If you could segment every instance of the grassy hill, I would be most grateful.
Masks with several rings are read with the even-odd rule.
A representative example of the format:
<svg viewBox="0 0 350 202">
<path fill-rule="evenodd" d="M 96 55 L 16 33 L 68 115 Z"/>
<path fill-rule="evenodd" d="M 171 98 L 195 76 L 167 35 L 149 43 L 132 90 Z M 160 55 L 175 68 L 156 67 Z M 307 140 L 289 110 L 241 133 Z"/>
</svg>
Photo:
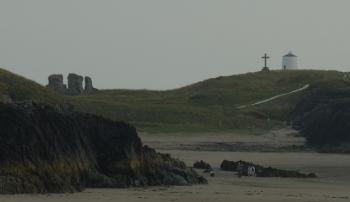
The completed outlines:
<svg viewBox="0 0 350 202">
<path fill-rule="evenodd" d="M 57 104 L 63 102 L 63 97 L 33 81 L 0 68 L 0 101 L 4 102 L 12 100 L 19 101 L 33 100 L 39 102 L 47 103 L 52 104 Z"/>
<path fill-rule="evenodd" d="M 286 72 L 274 71 L 267 73 L 261 72 L 215 78 L 196 83 L 192 85 L 177 89 L 164 91 L 128 90 L 105 90 L 89 96 L 73 97 L 73 103 L 81 110 L 99 114 L 116 119 L 126 120 L 133 123 L 141 130 L 153 132 L 202 131 L 227 131 L 241 129 L 263 128 L 265 129 L 281 125 L 300 98 L 304 93 L 299 93 L 278 99 L 270 103 L 238 110 L 237 106 L 248 104 L 282 93 L 288 92 L 309 84 L 315 83 L 321 81 L 326 81 L 330 83 L 335 80 L 344 80 L 344 73 L 333 71 L 312 71 L 304 70 L 302 71 L 290 71 Z"/>
<path fill-rule="evenodd" d="M 162 91 L 134 90 L 103 90 L 91 95 L 71 97 L 61 96 L 31 81 L 1 69 L 0 74 L 0 95 L 5 95 L 17 100 L 32 99 L 38 101 L 53 103 L 60 103 L 67 102 L 74 105 L 78 110 L 97 114 L 117 120 L 123 120 L 133 123 L 140 131 L 155 132 L 173 132 L 186 131 L 190 132 L 211 131 L 226 131 L 242 129 L 267 129 L 273 127 L 281 126 L 291 110 L 304 94 L 304 92 L 298 93 L 281 98 L 268 103 L 243 109 L 237 109 L 238 106 L 248 104 L 299 88 L 307 84 L 312 84 L 322 81 L 330 84 L 334 81 L 348 80 L 346 73 L 334 71 L 326 71 L 304 70 L 283 72 L 278 70 L 267 73 L 260 72 L 214 78 L 200 82 L 178 89 Z"/>
</svg>

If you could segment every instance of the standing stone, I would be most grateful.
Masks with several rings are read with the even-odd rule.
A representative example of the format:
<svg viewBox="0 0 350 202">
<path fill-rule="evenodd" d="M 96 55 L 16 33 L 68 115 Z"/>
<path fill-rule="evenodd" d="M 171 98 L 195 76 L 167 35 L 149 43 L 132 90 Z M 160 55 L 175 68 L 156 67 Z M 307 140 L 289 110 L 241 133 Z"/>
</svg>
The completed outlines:
<svg viewBox="0 0 350 202">
<path fill-rule="evenodd" d="M 85 88 L 83 88 L 83 85 L 84 77 L 76 74 L 70 73 L 68 76 L 68 89 L 67 87 L 63 82 L 63 75 L 59 74 L 50 75 L 48 79 L 49 81 L 49 85 L 48 83 L 47 87 L 61 94 L 66 95 L 76 96 L 77 95 L 89 94 L 98 91 L 97 89 L 93 87 L 92 80 L 90 77 L 86 76 L 85 79 Z"/>
<path fill-rule="evenodd" d="M 49 82 L 47 86 L 55 91 L 59 93 L 63 93 L 62 94 L 66 93 L 67 89 L 66 85 L 63 82 L 63 75 L 59 74 L 52 74 L 54 75 L 50 75 L 48 79 Z"/>
<path fill-rule="evenodd" d="M 85 79 L 81 76 L 76 74 L 70 73 L 68 76 L 68 90 L 70 95 L 80 95 L 84 92 L 83 85 L 83 79 Z"/>
<path fill-rule="evenodd" d="M 88 76 L 86 76 L 85 79 L 85 93 L 87 94 L 95 92 L 97 89 L 94 88 L 92 83 L 92 79 Z"/>
</svg>

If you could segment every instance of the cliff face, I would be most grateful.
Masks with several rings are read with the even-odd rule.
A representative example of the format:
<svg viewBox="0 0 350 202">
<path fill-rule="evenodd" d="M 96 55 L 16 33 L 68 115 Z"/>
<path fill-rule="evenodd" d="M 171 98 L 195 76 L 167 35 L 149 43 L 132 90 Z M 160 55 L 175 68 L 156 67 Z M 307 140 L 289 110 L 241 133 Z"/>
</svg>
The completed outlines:
<svg viewBox="0 0 350 202">
<path fill-rule="evenodd" d="M 292 115 L 293 123 L 294 128 L 299 129 L 302 135 L 306 137 L 309 144 L 319 146 L 326 146 L 324 145 L 336 146 L 350 144 L 350 126 L 349 122 L 350 118 L 350 85 L 347 83 L 338 83 L 333 86 L 324 86 L 321 84 L 313 86 L 296 107 Z"/>
<path fill-rule="evenodd" d="M 193 171 L 187 168 L 184 163 L 174 159 L 167 155 L 156 153 L 153 149 L 143 146 L 134 127 L 122 122 L 116 122 L 93 115 L 65 111 L 61 108 L 54 108 L 37 104 L 28 103 L 24 104 L 0 104 L 0 193 L 34 193 L 57 192 L 70 192 L 79 191 L 86 187 L 120 187 L 170 184 L 183 185 L 207 182 Z"/>
</svg>

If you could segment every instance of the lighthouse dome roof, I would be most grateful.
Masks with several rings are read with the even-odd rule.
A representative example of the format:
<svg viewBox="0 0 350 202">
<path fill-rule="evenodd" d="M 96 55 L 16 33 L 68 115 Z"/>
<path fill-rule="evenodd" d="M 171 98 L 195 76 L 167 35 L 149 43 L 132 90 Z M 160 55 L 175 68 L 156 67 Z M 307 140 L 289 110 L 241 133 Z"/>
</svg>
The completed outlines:
<svg viewBox="0 0 350 202">
<path fill-rule="evenodd" d="M 289 54 L 284 55 L 284 57 L 298 57 L 295 55 L 291 52 L 287 53 Z"/>
</svg>

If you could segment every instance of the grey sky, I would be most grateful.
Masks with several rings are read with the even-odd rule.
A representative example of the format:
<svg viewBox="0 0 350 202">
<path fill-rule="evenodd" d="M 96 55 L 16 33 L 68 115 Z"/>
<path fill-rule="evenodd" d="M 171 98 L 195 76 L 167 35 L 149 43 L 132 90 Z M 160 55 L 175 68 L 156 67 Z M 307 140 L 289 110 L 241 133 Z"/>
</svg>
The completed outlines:
<svg viewBox="0 0 350 202">
<path fill-rule="evenodd" d="M 291 50 L 299 56 L 300 67 L 308 68 L 333 69 L 349 71 L 350 43 L 350 0 L 344 0 L 0 0 L 0 66 L 30 78 L 42 84 L 46 84 L 47 76 L 52 73 L 63 73 L 74 72 L 84 75 L 90 75 L 94 80 L 95 86 L 99 88 L 137 88 L 166 89 L 178 87 L 211 77 L 234 74 L 259 70 L 262 65 L 261 55 L 266 52 L 271 55 L 271 67 L 280 68 L 282 55 Z"/>
</svg>

